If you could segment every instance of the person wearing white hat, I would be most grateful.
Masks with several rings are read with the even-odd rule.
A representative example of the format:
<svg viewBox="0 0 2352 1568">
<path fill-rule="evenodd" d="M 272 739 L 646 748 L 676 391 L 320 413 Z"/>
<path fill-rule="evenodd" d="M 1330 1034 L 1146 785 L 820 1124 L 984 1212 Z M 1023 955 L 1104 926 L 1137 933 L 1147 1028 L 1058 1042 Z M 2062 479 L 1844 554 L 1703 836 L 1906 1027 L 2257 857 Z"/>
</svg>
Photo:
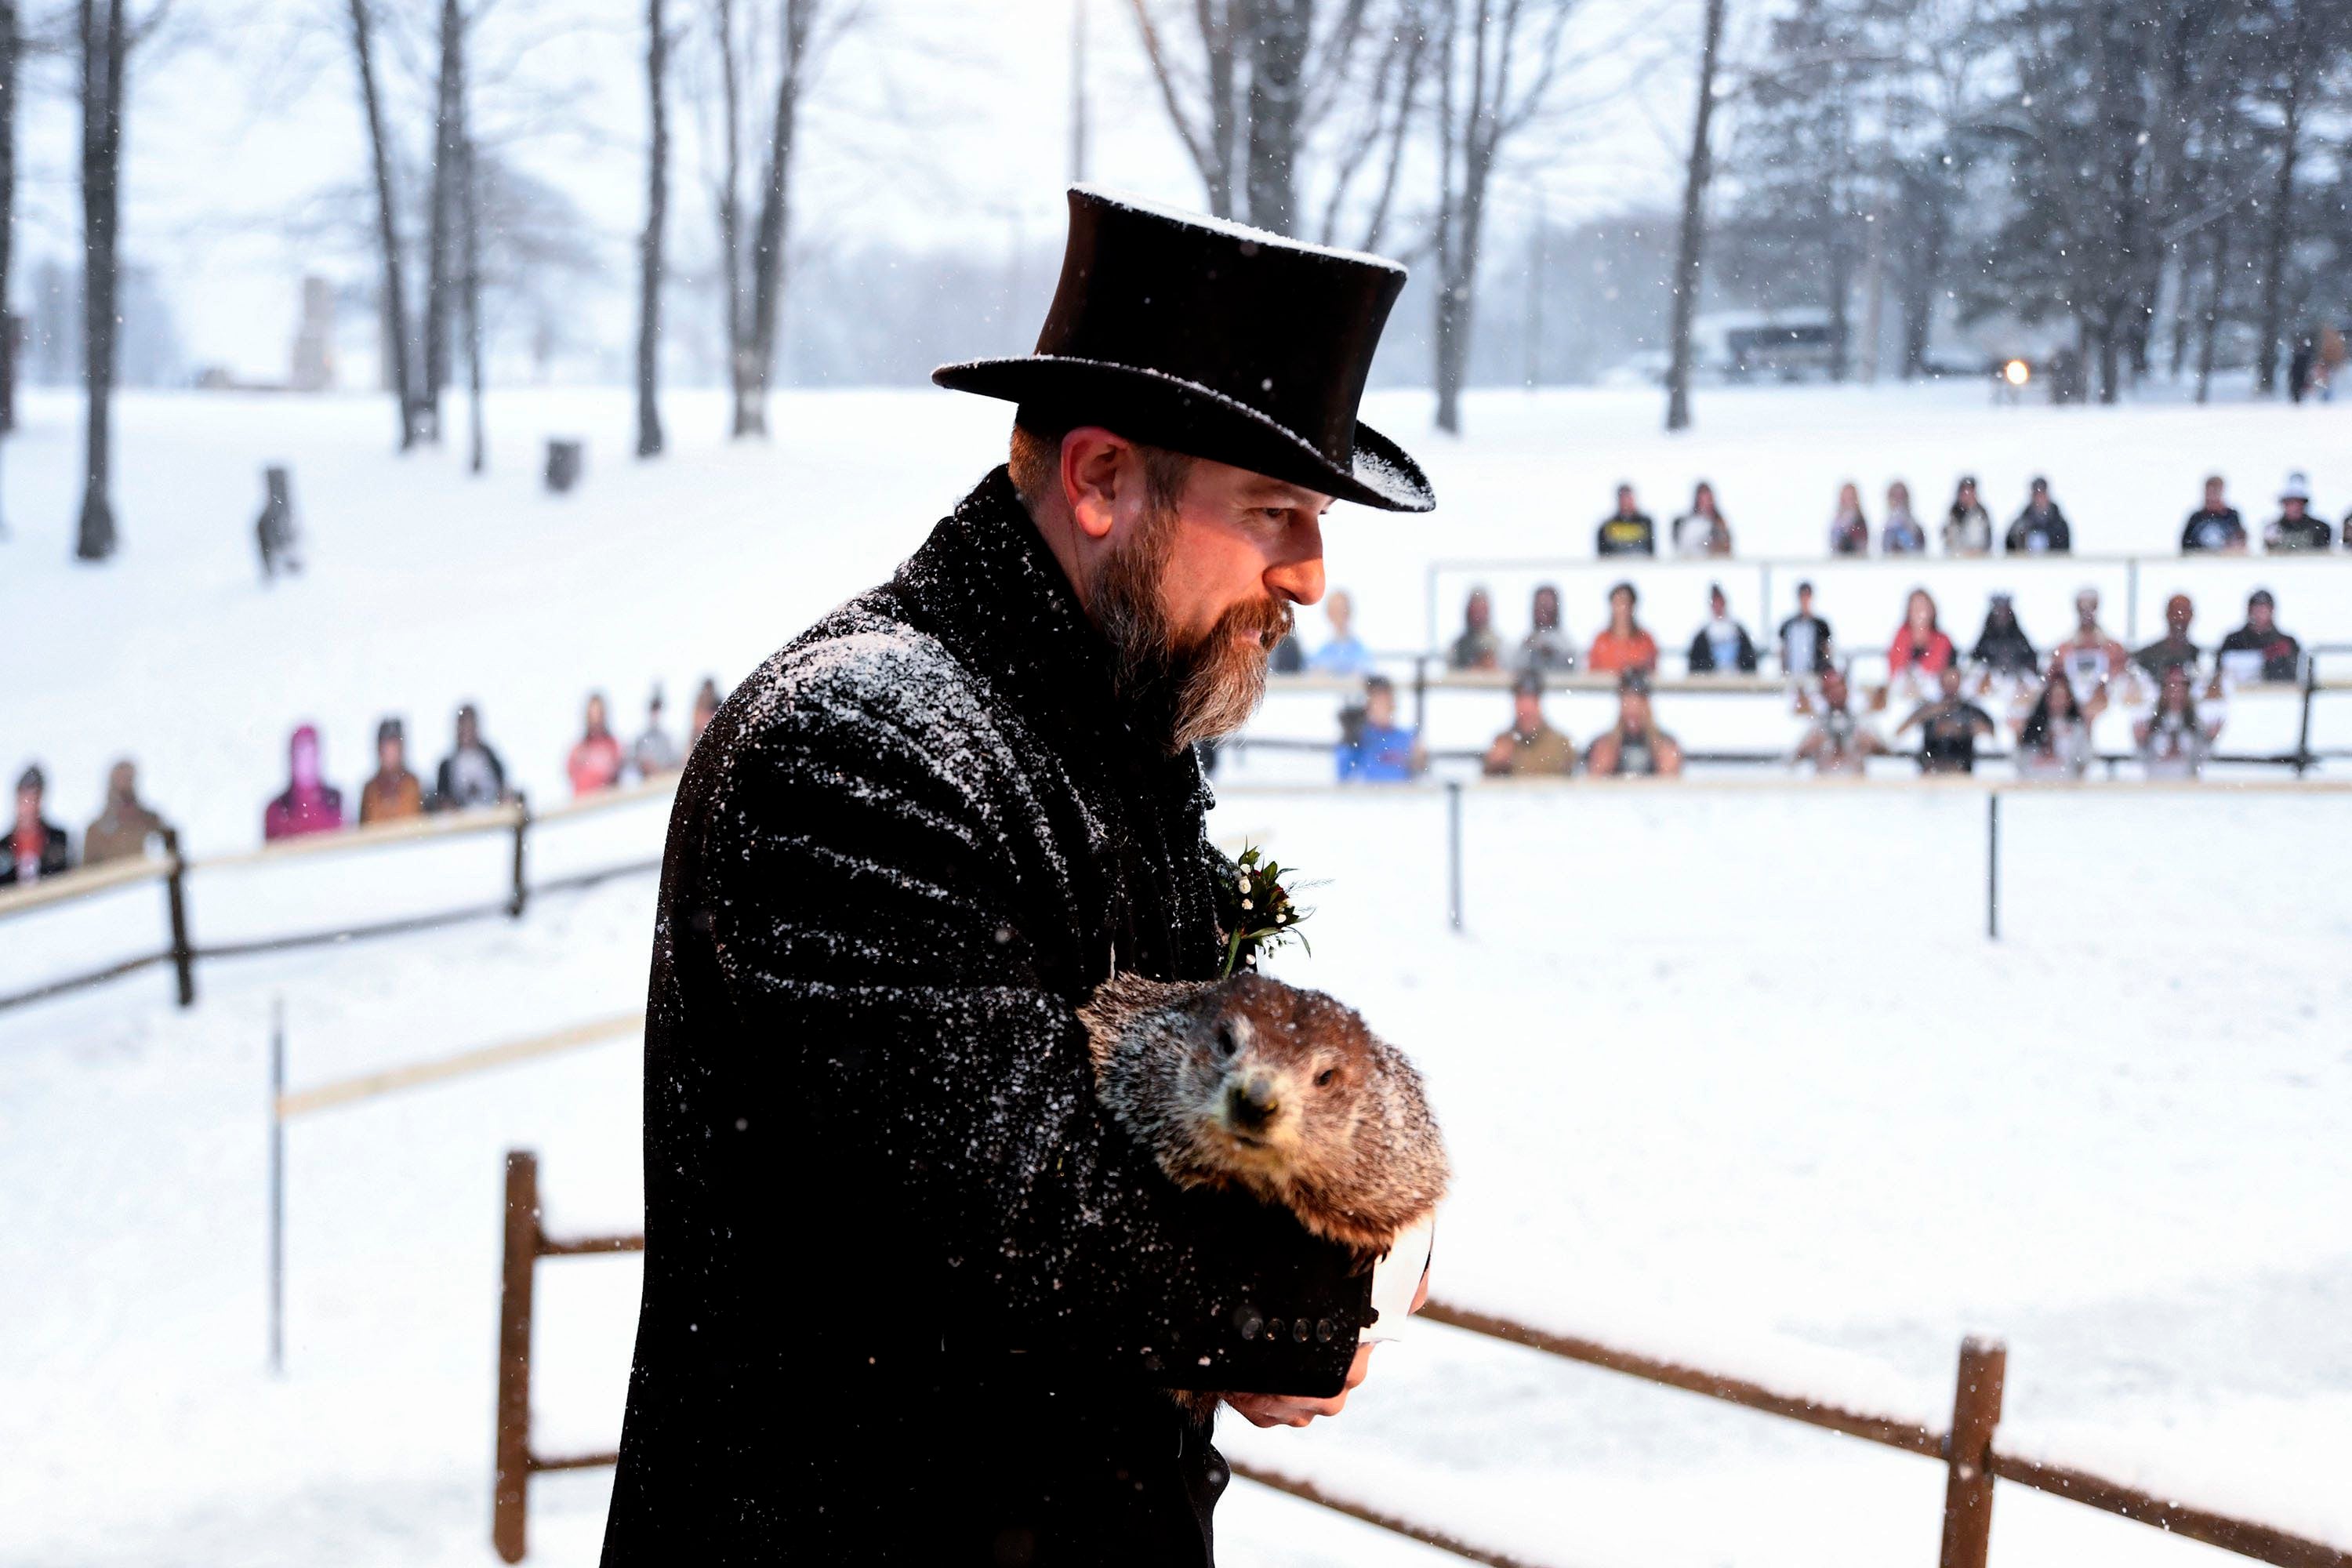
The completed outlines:
<svg viewBox="0 0 2352 1568">
<path fill-rule="evenodd" d="M 2265 548 L 2272 552 L 2329 550 L 2334 540 L 2329 523 L 2310 511 L 2310 492 L 2305 475 L 2300 470 L 2290 472 L 2281 493 L 2281 515 L 2270 523 L 2265 531 Z"/>
</svg>

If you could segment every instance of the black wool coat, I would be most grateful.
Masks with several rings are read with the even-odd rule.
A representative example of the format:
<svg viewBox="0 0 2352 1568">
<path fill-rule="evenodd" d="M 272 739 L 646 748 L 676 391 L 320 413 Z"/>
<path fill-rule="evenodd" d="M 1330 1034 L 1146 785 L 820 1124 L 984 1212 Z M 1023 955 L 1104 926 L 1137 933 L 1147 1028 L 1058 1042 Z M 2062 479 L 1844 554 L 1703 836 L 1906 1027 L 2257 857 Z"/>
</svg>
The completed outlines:
<svg viewBox="0 0 2352 1568">
<path fill-rule="evenodd" d="M 984 480 L 887 584 L 842 606 L 774 657 L 726 702 L 688 760 L 671 819 L 656 934 L 645 1059 L 646 1276 L 604 1563 L 1206 1563 L 1224 1465 L 1164 1391 L 1195 1387 L 1325 1396 L 1339 1393 L 1369 1310 L 1369 1278 L 1287 1215 L 1239 1194 L 1180 1191 L 1097 1106 L 1076 1005 L 1117 967 L 1162 978 L 1212 977 L 1220 964 L 1205 784 L 1190 752 L 1171 757 L 1129 731 L 1112 692 L 1108 653 L 1000 468 Z"/>
</svg>

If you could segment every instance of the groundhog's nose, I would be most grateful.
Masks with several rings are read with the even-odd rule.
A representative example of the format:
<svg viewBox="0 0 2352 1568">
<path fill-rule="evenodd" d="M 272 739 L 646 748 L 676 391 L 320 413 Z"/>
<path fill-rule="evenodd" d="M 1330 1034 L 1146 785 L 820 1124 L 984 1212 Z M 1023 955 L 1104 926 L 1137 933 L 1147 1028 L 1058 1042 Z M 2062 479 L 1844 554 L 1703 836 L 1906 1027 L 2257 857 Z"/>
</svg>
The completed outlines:
<svg viewBox="0 0 2352 1568">
<path fill-rule="evenodd" d="M 1227 1119 L 1234 1127 L 1245 1131 L 1258 1131 L 1269 1123 L 1281 1108 L 1276 1087 L 1268 1078 L 1255 1076 L 1245 1080 L 1229 1084 L 1224 1100 Z"/>
</svg>

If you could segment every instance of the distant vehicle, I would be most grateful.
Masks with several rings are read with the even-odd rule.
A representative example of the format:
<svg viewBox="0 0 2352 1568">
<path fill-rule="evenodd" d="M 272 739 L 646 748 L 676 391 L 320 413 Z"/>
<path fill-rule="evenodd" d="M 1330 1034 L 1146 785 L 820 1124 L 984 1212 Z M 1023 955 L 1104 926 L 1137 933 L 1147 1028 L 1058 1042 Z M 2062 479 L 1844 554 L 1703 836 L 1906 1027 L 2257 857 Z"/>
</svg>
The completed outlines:
<svg viewBox="0 0 2352 1568">
<path fill-rule="evenodd" d="M 1700 316 L 1693 324 L 1696 362 L 1730 383 L 1769 378 L 1789 383 L 1826 378 L 1831 372 L 1836 335 L 1828 311 L 1810 309 L 1776 311 L 1749 310 L 1712 312 Z"/>
</svg>

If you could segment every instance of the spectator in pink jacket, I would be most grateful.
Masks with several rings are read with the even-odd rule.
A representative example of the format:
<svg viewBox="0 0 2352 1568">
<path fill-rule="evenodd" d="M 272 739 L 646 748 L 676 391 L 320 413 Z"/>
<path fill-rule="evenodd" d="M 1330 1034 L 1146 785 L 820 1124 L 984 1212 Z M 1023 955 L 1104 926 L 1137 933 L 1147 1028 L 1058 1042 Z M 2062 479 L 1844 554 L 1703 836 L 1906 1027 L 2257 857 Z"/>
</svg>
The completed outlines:
<svg viewBox="0 0 2352 1568">
<path fill-rule="evenodd" d="M 601 693 L 590 695 L 585 710 L 584 732 L 569 755 L 567 769 L 575 795 L 584 795 L 611 788 L 618 782 L 626 758 L 623 747 L 608 728 L 606 704 Z"/>
<path fill-rule="evenodd" d="M 305 724 L 295 730 L 289 743 L 289 784 L 286 790 L 268 803 L 265 815 L 265 838 L 271 841 L 340 829 L 345 825 L 341 793 L 322 781 L 319 734 L 314 726 Z"/>
</svg>

